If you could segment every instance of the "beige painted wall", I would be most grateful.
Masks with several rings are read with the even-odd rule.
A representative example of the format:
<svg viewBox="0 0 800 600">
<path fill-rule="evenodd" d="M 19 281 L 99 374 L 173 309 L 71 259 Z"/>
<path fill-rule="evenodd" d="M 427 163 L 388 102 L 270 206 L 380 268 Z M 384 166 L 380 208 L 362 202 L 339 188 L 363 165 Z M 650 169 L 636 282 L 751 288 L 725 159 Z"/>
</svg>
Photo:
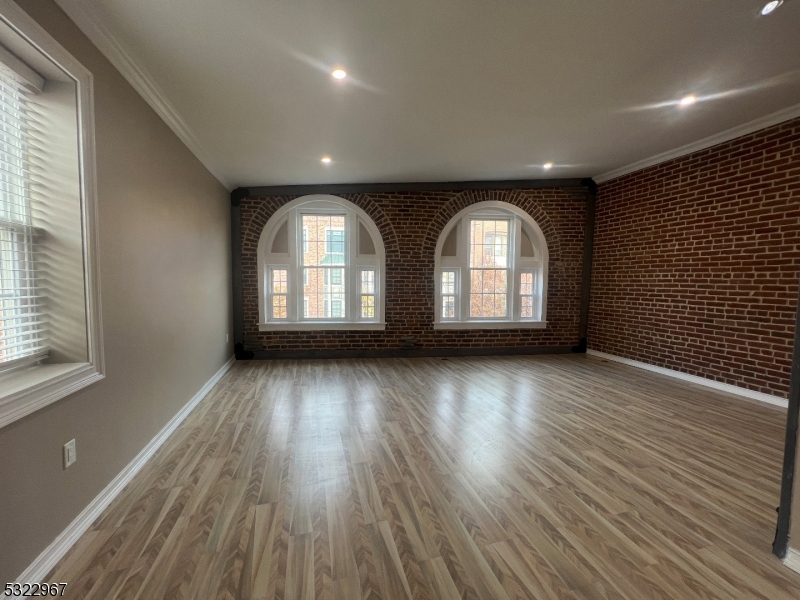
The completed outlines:
<svg viewBox="0 0 800 600">
<path fill-rule="evenodd" d="M 13 581 L 232 355 L 232 344 L 226 344 L 225 335 L 231 332 L 229 195 L 222 185 L 209 173 L 52 0 L 17 0 L 20 5 L 94 74 L 99 212 L 100 265 L 107 378 L 0 430 L 0 582 Z M 67 470 L 61 468 L 61 446 L 74 437 L 77 441 L 78 462 Z"/>
</svg>

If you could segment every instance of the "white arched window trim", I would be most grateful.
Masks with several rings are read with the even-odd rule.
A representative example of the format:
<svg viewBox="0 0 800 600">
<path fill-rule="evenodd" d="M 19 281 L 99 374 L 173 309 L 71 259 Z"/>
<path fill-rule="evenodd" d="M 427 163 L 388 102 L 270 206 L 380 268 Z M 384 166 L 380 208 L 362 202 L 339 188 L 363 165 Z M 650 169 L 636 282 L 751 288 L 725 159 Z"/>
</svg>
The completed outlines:
<svg viewBox="0 0 800 600">
<path fill-rule="evenodd" d="M 259 331 L 362 330 L 385 330 L 385 251 L 382 238 L 377 227 L 365 211 L 345 199 L 330 195 L 310 195 L 298 198 L 281 207 L 268 221 L 259 238 L 257 257 L 259 317 Z M 345 313 L 341 319 L 311 319 L 303 317 L 303 267 L 299 249 L 303 239 L 302 214 L 313 215 L 340 215 L 345 217 Z M 287 319 L 273 319 L 271 313 L 270 294 L 271 270 L 285 268 L 288 275 L 287 288 Z M 362 270 L 373 270 L 375 274 L 374 290 L 375 294 L 375 318 L 362 318 L 360 311 L 360 279 Z M 359 249 L 359 224 L 367 230 L 374 246 L 374 254 L 360 254 Z M 272 253 L 273 243 L 284 223 L 287 223 L 287 253 Z"/>
<path fill-rule="evenodd" d="M 548 250 L 545 237 L 540 227 L 528 213 L 509 203 L 497 201 L 486 201 L 474 204 L 462 210 L 451 219 L 440 234 L 435 251 L 435 276 L 434 288 L 436 292 L 434 329 L 545 329 L 546 325 Z M 506 318 L 473 318 L 469 316 L 469 299 L 470 281 L 469 248 L 470 240 L 469 221 L 480 218 L 508 219 L 510 223 L 508 245 L 508 289 Z M 534 284 L 539 304 L 533 317 L 524 318 L 521 313 L 520 279 L 523 273 L 534 273 L 536 278 Z M 443 318 L 443 289 L 442 274 L 446 271 L 455 273 L 456 307 L 455 318 Z M 442 256 L 444 246 L 454 228 L 457 228 L 457 256 Z M 521 257 L 522 230 L 532 242 L 534 257 Z"/>
</svg>

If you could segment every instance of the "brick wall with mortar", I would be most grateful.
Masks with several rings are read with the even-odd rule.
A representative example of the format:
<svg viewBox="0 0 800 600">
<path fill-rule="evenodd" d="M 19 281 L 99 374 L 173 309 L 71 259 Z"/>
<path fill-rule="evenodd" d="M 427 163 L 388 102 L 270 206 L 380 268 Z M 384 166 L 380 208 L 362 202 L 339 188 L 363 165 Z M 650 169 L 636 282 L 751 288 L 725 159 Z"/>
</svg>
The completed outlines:
<svg viewBox="0 0 800 600">
<path fill-rule="evenodd" d="M 359 350 L 402 348 L 405 338 L 414 338 L 417 348 L 438 348 L 548 346 L 571 346 L 577 344 L 585 210 L 585 201 L 558 189 L 514 190 L 372 194 L 344 194 L 340 196 L 358 205 L 372 218 L 382 235 L 386 253 L 386 331 L 261 332 L 258 329 L 257 247 L 260 234 L 271 215 L 281 206 L 297 196 L 251 197 L 241 201 L 243 298 L 245 349 L 258 351 L 291 350 Z M 486 200 L 505 201 L 522 208 L 536 220 L 546 237 L 549 251 L 547 317 L 548 324 L 545 330 L 518 329 L 498 330 L 434 330 L 434 254 L 438 236 L 448 221 L 466 206 Z"/>
<path fill-rule="evenodd" d="M 600 184 L 598 192 L 588 348 L 781 397 L 787 397 L 800 272 L 800 118 Z"/>
</svg>

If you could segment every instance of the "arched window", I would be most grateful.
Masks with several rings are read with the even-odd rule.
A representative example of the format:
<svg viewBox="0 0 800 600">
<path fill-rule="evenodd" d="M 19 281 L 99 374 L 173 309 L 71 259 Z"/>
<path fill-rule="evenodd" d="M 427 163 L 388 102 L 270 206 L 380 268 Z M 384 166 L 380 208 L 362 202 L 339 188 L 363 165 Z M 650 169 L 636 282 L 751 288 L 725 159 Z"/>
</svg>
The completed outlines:
<svg viewBox="0 0 800 600">
<path fill-rule="evenodd" d="M 475 204 L 463 210 L 451 219 L 440 235 L 436 248 L 435 262 L 436 296 L 435 329 L 545 328 L 547 284 L 548 250 L 545 238 L 536 222 L 524 211 L 508 203 L 490 201 Z"/>
<path fill-rule="evenodd" d="M 283 206 L 269 219 L 259 239 L 258 260 L 260 330 L 384 329 L 384 278 L 385 256 L 383 241 L 376 226 L 367 214 L 351 202 L 335 196 L 313 195 L 299 198 Z"/>
</svg>

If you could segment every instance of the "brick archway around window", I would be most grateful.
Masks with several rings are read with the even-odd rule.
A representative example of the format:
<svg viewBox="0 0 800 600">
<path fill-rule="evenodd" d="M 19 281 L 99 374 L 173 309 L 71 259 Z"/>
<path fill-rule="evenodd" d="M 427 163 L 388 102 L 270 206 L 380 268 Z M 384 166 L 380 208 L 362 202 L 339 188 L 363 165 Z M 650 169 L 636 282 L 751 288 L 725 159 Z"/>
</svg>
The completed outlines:
<svg viewBox="0 0 800 600">
<path fill-rule="evenodd" d="M 364 353 L 414 349 L 554 347 L 567 348 L 577 344 L 586 203 L 559 189 L 532 189 L 528 190 L 490 190 L 451 192 L 366 193 L 340 195 L 366 212 L 381 232 L 386 253 L 386 329 L 382 331 L 325 331 L 259 332 L 258 327 L 258 301 L 257 250 L 259 237 L 269 218 L 282 206 L 300 196 L 248 197 L 241 202 L 243 304 L 245 349 L 259 352 Z M 506 202 L 524 210 L 537 222 L 545 236 L 549 250 L 547 327 L 542 330 L 517 329 L 451 331 L 434 331 L 434 258 L 437 239 L 449 220 L 465 207 L 488 200 Z"/>
<path fill-rule="evenodd" d="M 520 190 L 496 190 L 492 191 L 478 190 L 460 192 L 443 206 L 430 224 L 425 240 L 427 249 L 434 253 L 440 234 L 451 219 L 464 209 L 481 202 L 489 201 L 504 202 L 520 208 L 533 218 L 541 229 L 547 242 L 551 265 L 560 263 L 560 248 L 558 231 L 536 198 Z"/>
</svg>

